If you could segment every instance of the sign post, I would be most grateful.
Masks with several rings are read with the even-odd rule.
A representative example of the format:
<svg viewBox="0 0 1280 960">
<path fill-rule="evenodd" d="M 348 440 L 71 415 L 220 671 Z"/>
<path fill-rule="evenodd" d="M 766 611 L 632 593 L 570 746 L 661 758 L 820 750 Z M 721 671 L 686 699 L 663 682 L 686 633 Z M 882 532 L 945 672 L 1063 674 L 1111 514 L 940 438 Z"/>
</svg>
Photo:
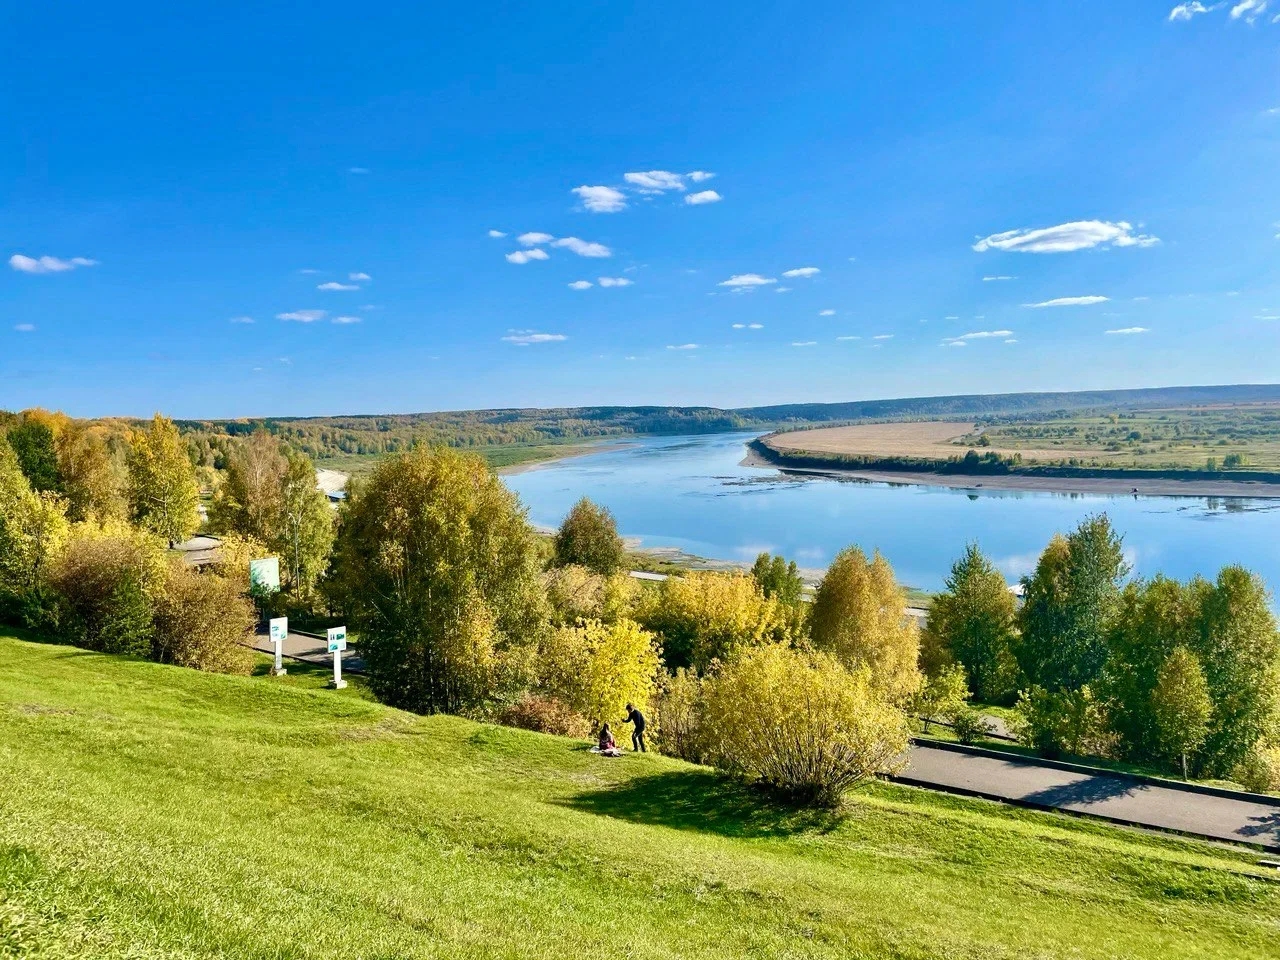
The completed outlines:
<svg viewBox="0 0 1280 960">
<path fill-rule="evenodd" d="M 287 671 L 284 667 L 282 661 L 283 646 L 288 634 L 288 617 L 280 617 L 269 620 L 269 634 L 274 647 L 274 665 L 272 673 L 276 676 L 286 675 Z"/>
<path fill-rule="evenodd" d="M 333 655 L 333 663 L 334 675 L 331 683 L 332 689 L 344 689 L 347 685 L 341 675 L 341 663 L 342 653 L 346 648 L 346 626 L 329 628 L 327 632 L 328 644 L 328 649 Z"/>
<path fill-rule="evenodd" d="M 250 586 L 252 591 L 264 594 L 274 593 L 280 590 L 279 560 L 275 556 L 258 559 L 250 560 L 249 569 Z"/>
</svg>

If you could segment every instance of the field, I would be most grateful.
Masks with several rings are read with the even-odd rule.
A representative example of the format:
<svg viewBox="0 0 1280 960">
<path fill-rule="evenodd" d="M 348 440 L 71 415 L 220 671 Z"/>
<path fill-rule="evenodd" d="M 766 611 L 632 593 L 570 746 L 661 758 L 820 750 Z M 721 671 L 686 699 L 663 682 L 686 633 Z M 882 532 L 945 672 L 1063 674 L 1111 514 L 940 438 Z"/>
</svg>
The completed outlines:
<svg viewBox="0 0 1280 960">
<path fill-rule="evenodd" d="M 978 421 L 928 421 L 856 425 L 784 432 L 769 438 L 769 445 L 778 450 L 872 458 L 913 458 L 938 461 L 965 455 L 969 450 L 1019 458 L 1026 465 L 1168 470 L 1280 472 L 1280 405 L 1250 405 L 1140 411 L 1089 411 L 1046 417 L 988 418 Z"/>
<path fill-rule="evenodd" d="M 604 762 L 575 742 L 445 717 L 421 718 L 308 687 L 309 678 L 221 677 L 0 637 L 0 957 L 516 957 L 1217 958 L 1275 956 L 1280 886 L 1250 853 L 884 784 L 859 790 L 840 816 L 794 811 L 697 767 L 651 755 Z"/>
</svg>

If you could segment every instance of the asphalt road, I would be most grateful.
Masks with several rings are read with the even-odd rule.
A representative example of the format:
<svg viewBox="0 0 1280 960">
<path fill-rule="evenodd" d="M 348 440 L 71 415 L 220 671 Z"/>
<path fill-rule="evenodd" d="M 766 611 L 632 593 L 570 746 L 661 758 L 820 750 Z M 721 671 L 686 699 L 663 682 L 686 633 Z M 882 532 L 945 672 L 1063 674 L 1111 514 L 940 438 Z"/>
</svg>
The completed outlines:
<svg viewBox="0 0 1280 960">
<path fill-rule="evenodd" d="M 285 656 L 324 666 L 332 666 L 332 654 L 328 652 L 326 639 L 292 632 L 287 635 L 282 651 Z M 343 670 L 358 673 L 363 671 L 363 663 L 356 649 L 349 648 L 343 652 L 342 660 Z M 274 655 L 274 648 L 267 633 L 260 633 L 253 637 L 253 647 L 262 652 Z M 286 660 L 285 666 L 286 670 L 288 665 Z"/>
<path fill-rule="evenodd" d="M 1280 850 L 1280 805 L 1197 793 L 1132 780 L 1123 777 L 1063 770 L 1020 758 L 1000 759 L 917 744 L 910 750 L 910 765 L 896 780 L 920 786 L 1111 819 L 1123 823 L 1193 834 L 1214 839 L 1255 844 Z"/>
</svg>

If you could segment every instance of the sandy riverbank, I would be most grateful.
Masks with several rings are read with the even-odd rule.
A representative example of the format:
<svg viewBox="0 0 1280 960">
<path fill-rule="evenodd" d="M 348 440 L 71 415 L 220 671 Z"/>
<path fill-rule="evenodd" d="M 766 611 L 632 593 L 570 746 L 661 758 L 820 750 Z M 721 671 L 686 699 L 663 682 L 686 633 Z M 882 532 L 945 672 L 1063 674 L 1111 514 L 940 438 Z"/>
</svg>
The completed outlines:
<svg viewBox="0 0 1280 960">
<path fill-rule="evenodd" d="M 566 459 L 593 454 L 600 454 L 623 449 L 631 444 L 628 442 L 616 441 L 604 441 L 566 446 L 562 452 L 558 452 L 549 458 L 510 465 L 498 468 L 495 472 L 500 476 L 514 475 L 542 468 Z"/>
<path fill-rule="evenodd" d="M 924 471 L 892 471 L 859 469 L 786 467 L 770 462 L 749 449 L 741 465 L 779 470 L 788 475 L 824 476 L 894 484 L 943 486 L 955 489 L 982 489 L 1071 494 L 1120 495 L 1131 494 L 1135 489 L 1140 496 L 1169 496 L 1229 498 L 1280 498 L 1280 484 L 1255 481 L 1152 479 L 1136 480 L 1128 478 L 1035 476 L 1014 474 L 979 476 L 937 473 Z"/>
</svg>

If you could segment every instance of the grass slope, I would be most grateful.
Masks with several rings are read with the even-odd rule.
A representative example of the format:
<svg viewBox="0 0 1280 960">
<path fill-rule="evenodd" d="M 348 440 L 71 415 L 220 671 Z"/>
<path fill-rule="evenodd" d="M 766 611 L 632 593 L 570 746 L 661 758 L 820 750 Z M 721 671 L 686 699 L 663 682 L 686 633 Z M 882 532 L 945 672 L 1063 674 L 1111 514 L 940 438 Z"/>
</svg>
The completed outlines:
<svg viewBox="0 0 1280 960">
<path fill-rule="evenodd" d="M 652 755 L 601 761 L 573 742 L 446 717 L 421 718 L 307 687 L 307 676 L 280 683 L 264 677 L 228 678 L 0 638 L 0 957 L 650 957 L 1274 957 L 1280 892 L 1247 853 L 881 784 L 857 793 L 842 820 L 777 808 L 702 769 Z"/>
</svg>

